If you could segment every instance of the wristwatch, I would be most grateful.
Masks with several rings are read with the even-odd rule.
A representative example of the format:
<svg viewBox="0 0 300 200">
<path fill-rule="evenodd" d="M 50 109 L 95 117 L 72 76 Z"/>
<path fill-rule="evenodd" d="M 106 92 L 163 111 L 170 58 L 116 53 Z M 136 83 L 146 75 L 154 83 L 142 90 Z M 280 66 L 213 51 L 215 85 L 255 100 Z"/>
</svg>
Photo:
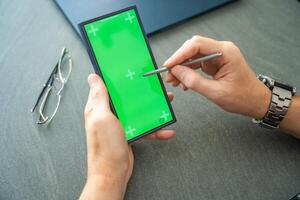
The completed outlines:
<svg viewBox="0 0 300 200">
<path fill-rule="evenodd" d="M 272 92 L 271 102 L 270 103 L 269 108 L 263 119 L 259 120 L 257 119 L 253 119 L 253 122 L 257 124 L 262 127 L 270 129 L 277 129 L 284 118 L 288 110 L 291 103 L 292 98 L 296 93 L 296 87 L 293 87 L 289 85 L 275 80 L 267 76 L 265 76 L 260 74 L 256 77 L 265 84 Z"/>
</svg>

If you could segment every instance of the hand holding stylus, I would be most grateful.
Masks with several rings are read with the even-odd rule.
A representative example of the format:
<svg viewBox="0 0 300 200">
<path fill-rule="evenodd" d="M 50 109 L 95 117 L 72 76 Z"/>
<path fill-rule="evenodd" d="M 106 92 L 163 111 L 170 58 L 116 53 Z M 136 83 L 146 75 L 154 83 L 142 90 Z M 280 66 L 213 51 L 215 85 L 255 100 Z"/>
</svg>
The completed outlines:
<svg viewBox="0 0 300 200">
<path fill-rule="evenodd" d="M 171 83 L 175 87 L 181 84 L 184 90 L 191 89 L 203 95 L 227 111 L 241 114 L 258 119 L 262 118 L 268 110 L 271 94 L 270 90 L 261 82 L 257 79 L 255 74 L 245 60 L 238 47 L 231 42 L 223 41 L 217 41 L 212 39 L 199 36 L 195 36 L 184 43 L 164 64 L 170 71 L 167 76 L 167 82 Z M 180 65 L 180 63 L 191 58 L 212 54 L 216 52 L 221 52 L 224 54 L 217 58 L 203 62 L 202 66 L 200 65 L 196 65 L 192 67 L 188 67 Z M 194 70 L 199 68 L 212 78 L 207 78 Z"/>
</svg>

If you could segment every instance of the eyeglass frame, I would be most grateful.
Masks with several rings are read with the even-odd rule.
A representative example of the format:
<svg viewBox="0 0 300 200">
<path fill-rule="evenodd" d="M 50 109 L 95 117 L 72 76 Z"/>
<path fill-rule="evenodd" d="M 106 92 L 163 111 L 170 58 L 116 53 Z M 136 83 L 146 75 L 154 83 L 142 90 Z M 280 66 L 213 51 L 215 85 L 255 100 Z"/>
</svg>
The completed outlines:
<svg viewBox="0 0 300 200">
<path fill-rule="evenodd" d="M 36 123 L 40 125 L 45 124 L 49 124 L 56 114 L 61 101 L 61 94 L 68 80 L 71 73 L 73 64 L 72 63 L 71 53 L 64 47 L 63 47 L 61 51 L 61 55 L 59 60 L 55 66 L 43 87 L 38 97 L 34 106 L 31 110 L 31 112 L 34 112 L 37 106 L 39 105 L 40 101 L 41 101 L 38 112 L 39 112 L 39 117 L 37 122 Z M 56 94 L 58 97 L 57 103 L 55 108 L 51 116 L 52 117 L 46 116 L 43 113 L 45 105 L 48 99 L 49 95 L 53 88 L 55 88 L 54 83 L 55 79 L 57 79 L 60 81 L 61 85 Z M 62 76 L 61 69 L 62 62 L 64 59 L 68 59 L 69 70 L 66 77 L 65 78 Z"/>
</svg>

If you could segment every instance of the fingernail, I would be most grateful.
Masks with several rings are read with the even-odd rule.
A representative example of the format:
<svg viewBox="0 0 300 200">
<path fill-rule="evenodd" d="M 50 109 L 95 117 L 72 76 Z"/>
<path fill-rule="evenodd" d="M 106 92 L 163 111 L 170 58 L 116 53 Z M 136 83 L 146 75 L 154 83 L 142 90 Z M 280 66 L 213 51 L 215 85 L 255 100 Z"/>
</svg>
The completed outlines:
<svg viewBox="0 0 300 200">
<path fill-rule="evenodd" d="M 167 74 L 166 81 L 166 82 L 170 82 L 170 78 Z"/>
<path fill-rule="evenodd" d="M 180 88 L 184 91 L 184 88 L 182 84 L 180 84 Z"/>
<path fill-rule="evenodd" d="M 169 62 L 170 62 L 170 58 L 168 59 L 164 62 L 163 66 L 168 66 Z"/>
</svg>

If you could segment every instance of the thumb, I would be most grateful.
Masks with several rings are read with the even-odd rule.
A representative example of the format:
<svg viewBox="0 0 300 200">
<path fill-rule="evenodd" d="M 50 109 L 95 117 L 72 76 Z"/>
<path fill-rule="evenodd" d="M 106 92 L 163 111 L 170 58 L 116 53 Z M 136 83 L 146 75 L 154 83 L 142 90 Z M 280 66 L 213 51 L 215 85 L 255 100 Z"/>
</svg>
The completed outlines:
<svg viewBox="0 0 300 200">
<path fill-rule="evenodd" d="M 214 80 L 210 80 L 205 78 L 194 70 L 190 68 L 185 66 L 177 65 L 170 69 L 172 74 L 182 83 L 189 89 L 191 89 L 209 98 L 210 98 L 213 93 L 213 91 L 215 91 L 216 82 Z"/>
<path fill-rule="evenodd" d="M 89 110 L 100 110 L 100 112 L 105 112 L 109 111 L 110 113 L 109 99 L 108 95 L 107 90 L 103 82 L 99 76 L 95 74 L 90 74 L 88 78 L 88 84 L 89 82 L 90 90 L 88 100 L 86 105 L 86 109 Z"/>
</svg>

